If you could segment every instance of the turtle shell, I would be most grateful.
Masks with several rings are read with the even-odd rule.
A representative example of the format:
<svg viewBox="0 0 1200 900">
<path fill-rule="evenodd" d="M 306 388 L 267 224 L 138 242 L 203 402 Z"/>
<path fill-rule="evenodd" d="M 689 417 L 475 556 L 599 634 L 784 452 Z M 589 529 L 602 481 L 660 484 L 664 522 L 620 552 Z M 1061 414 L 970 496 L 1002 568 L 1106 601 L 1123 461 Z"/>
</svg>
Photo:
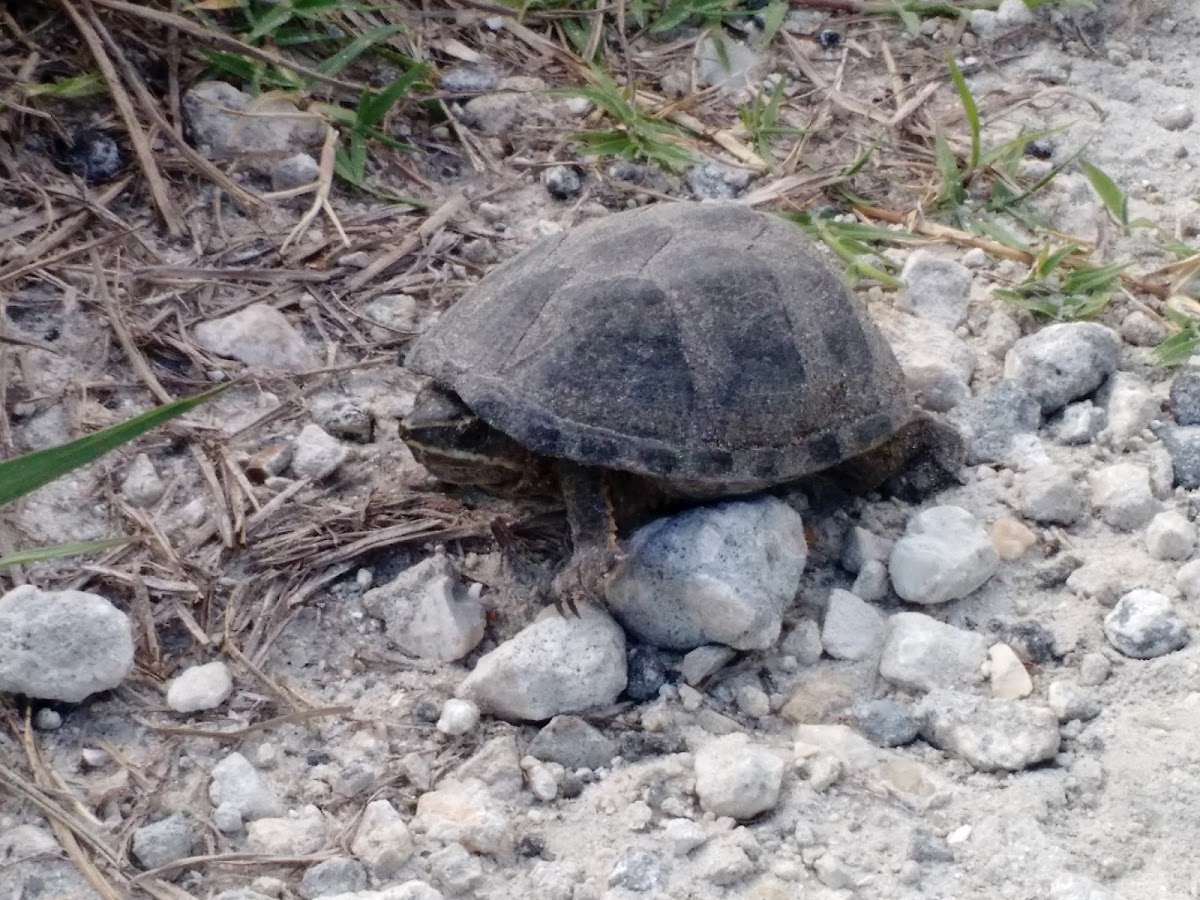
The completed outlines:
<svg viewBox="0 0 1200 900">
<path fill-rule="evenodd" d="M 890 348 L 859 302 L 825 265 L 799 228 L 786 220 L 733 203 L 680 202 L 622 212 L 542 240 L 489 273 L 413 344 L 405 365 L 454 391 L 480 418 L 536 453 L 649 476 L 670 484 L 733 492 L 755 490 L 824 469 L 884 442 L 911 414 L 905 379 Z"/>
</svg>

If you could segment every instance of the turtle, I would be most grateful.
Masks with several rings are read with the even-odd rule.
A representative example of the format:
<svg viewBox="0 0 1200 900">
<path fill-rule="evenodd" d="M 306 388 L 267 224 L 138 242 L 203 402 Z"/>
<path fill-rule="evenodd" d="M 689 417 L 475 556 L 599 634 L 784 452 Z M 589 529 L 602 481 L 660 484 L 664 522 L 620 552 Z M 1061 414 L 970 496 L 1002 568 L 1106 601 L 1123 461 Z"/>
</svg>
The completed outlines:
<svg viewBox="0 0 1200 900">
<path fill-rule="evenodd" d="M 408 346 L 405 367 L 429 379 L 402 423 L 402 435 L 417 460 L 440 480 L 503 495 L 560 491 L 571 532 L 573 555 L 554 582 L 556 606 L 598 596 L 620 559 L 613 500 L 655 496 L 698 502 L 759 492 L 825 472 L 860 491 L 873 489 L 909 467 L 926 486 L 939 487 L 955 476 L 965 456 L 957 431 L 915 408 L 900 365 L 878 328 L 794 222 L 735 202 L 666 202 L 615 213 L 542 239 L 489 272 Z"/>
</svg>

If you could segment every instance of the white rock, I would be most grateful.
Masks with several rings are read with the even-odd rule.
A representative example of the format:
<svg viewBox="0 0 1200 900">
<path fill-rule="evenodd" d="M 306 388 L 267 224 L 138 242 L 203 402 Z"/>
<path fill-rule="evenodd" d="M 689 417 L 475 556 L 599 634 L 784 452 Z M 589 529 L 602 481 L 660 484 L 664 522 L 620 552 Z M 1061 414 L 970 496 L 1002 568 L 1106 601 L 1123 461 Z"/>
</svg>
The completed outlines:
<svg viewBox="0 0 1200 900">
<path fill-rule="evenodd" d="M 285 371 L 302 372 L 318 367 L 318 358 L 283 313 L 268 304 L 253 304 L 227 316 L 199 323 L 194 327 L 194 336 L 199 345 L 218 355 L 236 359 L 248 365 Z"/>
<path fill-rule="evenodd" d="M 1173 509 L 1157 514 L 1152 520 L 1146 530 L 1147 549 L 1153 558 L 1161 560 L 1181 560 L 1190 558 L 1195 547 L 1197 538 L 1197 526 L 1185 516 Z"/>
<path fill-rule="evenodd" d="M 735 701 L 739 711 L 745 715 L 760 718 L 769 714 L 771 710 L 769 697 L 759 684 L 743 684 L 736 690 Z"/>
<path fill-rule="evenodd" d="M 1070 473 L 1057 466 L 1040 466 L 1021 475 L 1018 481 L 1021 513 L 1027 518 L 1035 522 L 1071 525 L 1083 518 L 1086 507 L 1086 499 L 1083 491 L 1075 482 Z"/>
<path fill-rule="evenodd" d="M 1061 722 L 1076 720 L 1085 721 L 1096 717 L 1101 710 L 1093 696 L 1076 682 L 1064 679 L 1052 682 L 1047 689 L 1047 704 L 1055 713 Z"/>
<path fill-rule="evenodd" d="M 685 654 L 680 663 L 680 673 L 687 685 L 696 686 L 727 665 L 738 654 L 732 648 L 719 644 L 708 644 L 696 648 Z"/>
<path fill-rule="evenodd" d="M 826 653 L 835 659 L 856 660 L 866 658 L 880 647 L 885 627 L 885 617 L 873 606 L 848 591 L 835 588 L 830 594 L 821 633 L 821 641 Z"/>
<path fill-rule="evenodd" d="M 819 627 L 812 619 L 801 618 L 796 624 L 784 637 L 780 643 L 779 650 L 781 654 L 795 658 L 800 665 L 807 666 L 815 664 L 822 657 L 823 649 L 821 644 Z"/>
<path fill-rule="evenodd" d="M 292 470 L 297 476 L 319 481 L 334 473 L 341 465 L 350 452 L 345 444 L 329 434 L 317 424 L 309 423 L 301 431 L 296 439 L 292 462 Z"/>
<path fill-rule="evenodd" d="M 214 808 L 228 803 L 246 820 L 281 816 L 283 812 L 282 804 L 263 775 L 240 753 L 232 752 L 214 766 L 209 791 L 209 799 Z"/>
<path fill-rule="evenodd" d="M 1051 431 L 1058 442 L 1068 445 L 1076 445 L 1089 443 L 1102 431 L 1106 418 L 1105 410 L 1095 406 L 1089 399 L 1067 405 L 1051 426 Z"/>
<path fill-rule="evenodd" d="M 880 664 L 880 674 L 886 679 L 908 690 L 928 691 L 941 687 L 952 688 L 978 682 L 987 652 L 987 644 L 982 636 L 938 621 L 921 613 L 903 612 L 890 616 Z"/>
<path fill-rule="evenodd" d="M 1116 372 L 1110 377 L 1107 389 L 1107 427 L 1099 436 L 1117 450 L 1124 450 L 1148 428 L 1161 414 L 1161 404 L 1141 377 L 1128 372 Z"/>
<path fill-rule="evenodd" d="M 795 596 L 808 552 L 801 517 L 782 501 L 769 497 L 753 501 L 738 501 L 694 509 L 651 523 L 636 532 L 629 542 L 629 559 L 606 589 L 609 606 L 625 627 L 643 641 L 662 648 L 687 649 L 710 643 L 722 643 L 738 649 L 761 649 L 772 646 L 779 637 L 783 610 Z"/>
<path fill-rule="evenodd" d="M 367 866 L 375 877 L 384 880 L 392 878 L 411 857 L 414 851 L 413 841 L 407 825 L 399 813 L 388 800 L 373 800 L 367 804 L 350 847 L 353 854 Z"/>
<path fill-rule="evenodd" d="M 889 562 L 889 572 L 894 590 L 903 600 L 928 605 L 937 604 L 965 597 L 977 589 L 993 575 L 999 566 L 999 556 L 984 527 L 967 510 L 954 506 L 937 506 L 925 510 L 910 518 L 904 535 L 896 543 Z"/>
<path fill-rule="evenodd" d="M 1085 655 L 1080 662 L 1078 680 L 1081 685 L 1090 686 L 1097 686 L 1104 683 L 1108 678 L 1111 671 L 1111 662 L 1101 653 L 1093 652 Z"/>
<path fill-rule="evenodd" d="M 612 704 L 627 683 L 624 633 L 605 611 L 591 605 L 580 607 L 580 617 L 564 617 L 549 607 L 530 625 L 482 658 L 456 691 L 458 696 L 475 701 L 483 712 L 512 721 L 542 721 L 564 713 L 574 713 Z"/>
<path fill-rule="evenodd" d="M 1074 400 L 1080 399 L 1095 391 L 1115 369 L 1119 358 L 1121 342 L 1116 332 L 1099 324 L 1087 322 L 1074 322 L 1050 325 L 1017 341 L 1005 357 L 1004 376 L 1016 381 L 1038 401 L 1044 413 L 1052 413 Z"/>
<path fill-rule="evenodd" d="M 471 895 L 482 881 L 484 876 L 482 862 L 461 845 L 456 843 L 451 843 L 445 847 L 430 854 L 427 859 L 431 879 L 451 896 Z"/>
<path fill-rule="evenodd" d="M 182 107 L 193 142 L 204 154 L 215 157 L 244 157 L 243 162 L 256 171 L 268 171 L 271 162 L 288 151 L 294 151 L 319 142 L 325 133 L 320 116 L 301 111 L 285 97 L 254 97 L 223 81 L 198 82 L 186 91 L 182 99 Z"/>
<path fill-rule="evenodd" d="M 510 824 L 502 806 L 488 791 L 485 785 L 476 779 L 444 779 L 434 791 L 427 792 L 418 799 L 417 810 L 412 822 L 412 830 L 425 833 L 428 839 L 445 843 L 457 842 L 473 852 L 488 855 L 502 854 L 511 847 L 513 838 Z"/>
<path fill-rule="evenodd" d="M 878 324 L 892 347 L 916 401 L 924 408 L 936 412 L 945 412 L 971 398 L 970 381 L 976 366 L 975 352 L 949 328 L 904 313 L 880 317 Z"/>
<path fill-rule="evenodd" d="M 868 602 L 877 602 L 883 599 L 887 594 L 889 586 L 889 580 L 886 562 L 878 560 L 867 560 L 860 569 L 851 588 L 851 593 Z"/>
<path fill-rule="evenodd" d="M 136 456 L 129 468 L 122 483 L 122 492 L 133 507 L 147 508 L 157 503 L 162 497 L 166 488 L 149 458 L 144 452 Z"/>
<path fill-rule="evenodd" d="M 916 715 L 921 724 L 921 735 L 934 746 L 961 757 L 979 771 L 1017 771 L 1053 758 L 1057 754 L 1061 739 L 1057 715 L 1048 708 L 997 700 L 986 700 L 955 692 L 939 690 L 927 695 L 916 708 Z"/>
<path fill-rule="evenodd" d="M 307 804 L 298 813 L 285 817 L 258 818 L 247 825 L 247 844 L 254 852 L 271 855 L 301 856 L 316 852 L 324 846 L 326 838 L 326 824 L 324 816 L 315 805 Z"/>
<path fill-rule="evenodd" d="M 740 820 L 749 819 L 773 808 L 779 799 L 784 769 L 784 760 L 771 751 L 753 744 L 744 733 L 735 733 L 713 739 L 695 753 L 696 792 L 702 808 L 718 816 L 727 816 Z"/>
<path fill-rule="evenodd" d="M 278 161 L 271 168 L 270 177 L 273 191 L 285 191 L 310 185 L 318 180 L 320 172 L 318 161 L 309 153 L 297 153 Z"/>
<path fill-rule="evenodd" d="M 1023 698 L 1032 693 L 1033 687 L 1032 681 L 1023 663 L 1009 645 L 999 642 L 988 649 L 988 673 L 993 697 L 1002 700 L 1014 700 Z"/>
<path fill-rule="evenodd" d="M 844 541 L 839 563 L 850 573 L 859 573 L 865 564 L 872 561 L 887 562 L 895 541 L 876 535 L 863 527 L 853 526 L 847 533 Z"/>
<path fill-rule="evenodd" d="M 1200 599 L 1200 558 L 1189 562 L 1182 566 L 1175 575 L 1175 582 L 1187 600 L 1194 602 Z"/>
<path fill-rule="evenodd" d="M 1157 657 L 1181 649 L 1189 642 L 1188 629 L 1178 615 L 1171 600 L 1163 594 L 1148 589 L 1138 589 L 1125 594 L 1104 620 L 1104 632 L 1112 646 L 1126 656 L 1141 659 Z"/>
<path fill-rule="evenodd" d="M 705 843 L 707 839 L 706 833 L 700 825 L 692 820 L 684 818 L 673 818 L 664 822 L 662 828 L 664 837 L 674 856 L 679 857 L 685 856 Z"/>
<path fill-rule="evenodd" d="M 997 16 L 997 27 L 1005 30 L 1034 24 L 1036 20 L 1034 13 L 1023 0 L 1002 0 L 996 12 Z"/>
<path fill-rule="evenodd" d="M 227 665 L 220 660 L 205 664 L 189 667 L 170 683 L 167 690 L 167 705 L 176 712 L 187 713 L 215 708 L 226 701 L 232 693 L 233 681 Z"/>
<path fill-rule="evenodd" d="M 905 285 L 905 290 L 899 302 L 917 316 L 953 329 L 963 324 L 967 317 L 968 296 L 972 281 L 972 272 L 958 262 L 923 249 L 917 249 L 910 253 L 905 262 L 900 276 Z"/>
<path fill-rule="evenodd" d="M 1159 502 L 1154 498 L 1150 484 L 1149 472 L 1145 467 L 1134 463 L 1116 463 L 1103 468 L 1091 474 L 1092 504 L 1106 523 L 1117 530 L 1132 531 L 1146 525 L 1160 508 Z"/>
<path fill-rule="evenodd" d="M 436 726 L 437 730 L 448 735 L 457 736 L 469 733 L 476 727 L 480 719 L 480 711 L 477 705 L 471 701 L 454 698 L 450 698 L 445 703 Z"/>
<path fill-rule="evenodd" d="M 456 568 L 445 553 L 438 552 L 401 572 L 388 583 L 367 591 L 363 596 L 363 605 L 368 612 L 384 620 L 388 637 L 407 652 L 423 658 L 450 661 L 460 659 L 472 651 L 483 637 L 486 625 L 486 614 L 480 600 L 462 586 Z"/>
<path fill-rule="evenodd" d="M 94 693 L 118 687 L 133 667 L 134 645 L 131 623 L 127 615 L 101 595 L 80 591 L 42 591 L 31 585 L 22 585 L 0 597 L 0 693 L 22 694 L 33 698 L 77 703 Z"/>
</svg>

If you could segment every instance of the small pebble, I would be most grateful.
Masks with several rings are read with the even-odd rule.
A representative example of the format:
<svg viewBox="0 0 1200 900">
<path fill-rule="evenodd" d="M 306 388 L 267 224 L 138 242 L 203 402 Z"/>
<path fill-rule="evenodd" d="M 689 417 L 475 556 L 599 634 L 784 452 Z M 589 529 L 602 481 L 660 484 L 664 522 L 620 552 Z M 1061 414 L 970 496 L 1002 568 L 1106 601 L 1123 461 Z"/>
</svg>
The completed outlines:
<svg viewBox="0 0 1200 900">
<path fill-rule="evenodd" d="M 851 593 L 869 603 L 878 602 L 886 597 L 890 583 L 886 564 L 882 561 L 873 559 L 865 562 L 860 569 L 851 588 Z"/>
<path fill-rule="evenodd" d="M 853 726 L 862 734 L 878 746 L 889 748 L 907 745 L 917 738 L 920 726 L 906 705 L 890 699 L 878 699 L 862 704 L 853 711 Z"/>
<path fill-rule="evenodd" d="M 201 665 L 189 667 L 173 680 L 168 687 L 166 700 L 169 707 L 176 712 L 187 713 L 215 708 L 226 701 L 232 695 L 233 681 L 227 665 L 221 661 L 216 661 Z"/>
<path fill-rule="evenodd" d="M 1097 686 L 1103 684 L 1108 678 L 1111 671 L 1111 662 L 1103 654 L 1094 652 L 1085 655 L 1080 662 L 1078 680 L 1079 684 L 1086 686 Z"/>
<path fill-rule="evenodd" d="M 1147 659 L 1164 655 L 1185 647 L 1189 639 L 1187 628 L 1176 612 L 1170 599 L 1161 593 L 1146 589 L 1136 589 L 1124 595 L 1104 620 L 1104 632 L 1112 646 L 1126 656 L 1139 659 Z"/>
<path fill-rule="evenodd" d="M 954 506 L 937 506 L 922 511 L 909 520 L 905 533 L 895 544 L 889 562 L 889 572 L 894 590 L 903 600 L 926 605 L 939 604 L 966 597 L 985 583 L 998 569 L 999 556 L 983 526 L 967 510 Z"/>
<path fill-rule="evenodd" d="M 1047 690 L 1047 705 L 1056 713 L 1061 723 L 1075 720 L 1086 721 L 1096 717 L 1100 711 L 1099 704 L 1085 688 L 1072 680 L 1057 680 L 1052 682 Z"/>
<path fill-rule="evenodd" d="M 542 179 L 548 193 L 556 200 L 564 201 L 576 197 L 582 189 L 582 180 L 577 170 L 573 167 L 560 165 L 547 168 L 543 174 Z"/>
<path fill-rule="evenodd" d="M 1160 505 L 1153 495 L 1150 484 L 1149 472 L 1146 467 L 1133 463 L 1117 463 L 1092 472 L 1091 477 L 1092 505 L 1107 524 L 1120 531 L 1133 531 L 1146 525 L 1159 509 Z"/>
<path fill-rule="evenodd" d="M 1155 122 L 1168 131 L 1183 131 L 1188 129 L 1194 121 L 1194 112 L 1189 104 L 1176 104 L 1158 112 L 1154 117 Z"/>
<path fill-rule="evenodd" d="M 1020 558 L 1037 541 L 1036 534 L 1019 520 L 1007 516 L 999 519 L 993 524 L 989 532 L 990 538 L 1001 561 L 1012 561 Z"/>
<path fill-rule="evenodd" d="M 1029 696 L 1033 690 L 1033 683 L 1025 666 L 1015 652 L 1007 643 L 999 642 L 988 649 L 988 673 L 993 698 L 1004 700 L 1015 700 Z"/>
<path fill-rule="evenodd" d="M 1182 560 L 1190 558 L 1196 545 L 1197 537 L 1197 526 L 1182 514 L 1173 510 L 1168 510 L 1157 515 L 1151 520 L 1146 530 L 1146 545 L 1150 556 L 1159 560 Z"/>
<path fill-rule="evenodd" d="M 779 799 L 785 765 L 782 758 L 770 750 L 752 744 L 749 737 L 741 732 L 712 739 L 696 752 L 694 761 L 696 784 L 695 789 L 703 809 L 717 816 L 727 816 L 740 820 L 749 819 L 774 807 Z"/>
<path fill-rule="evenodd" d="M 885 624 L 883 615 L 873 606 L 848 591 L 835 588 L 830 594 L 821 633 L 821 642 L 825 652 L 834 659 L 857 660 L 866 658 L 881 645 Z"/>
<path fill-rule="evenodd" d="M 437 730 L 447 735 L 456 736 L 467 734 L 478 725 L 480 718 L 480 711 L 478 706 L 471 701 L 455 698 L 451 698 L 446 701 L 442 708 L 441 714 L 436 725 Z"/>
<path fill-rule="evenodd" d="M 1200 425 L 1200 373 L 1187 372 L 1177 375 L 1172 381 L 1169 396 L 1169 408 L 1177 424 L 1185 426 Z"/>
</svg>

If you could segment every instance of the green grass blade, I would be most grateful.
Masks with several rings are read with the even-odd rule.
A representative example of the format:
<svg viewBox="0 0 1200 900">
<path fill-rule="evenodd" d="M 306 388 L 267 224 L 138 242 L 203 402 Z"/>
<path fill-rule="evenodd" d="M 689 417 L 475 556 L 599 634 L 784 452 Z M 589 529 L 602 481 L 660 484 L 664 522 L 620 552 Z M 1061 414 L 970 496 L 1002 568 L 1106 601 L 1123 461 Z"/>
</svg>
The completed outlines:
<svg viewBox="0 0 1200 900">
<path fill-rule="evenodd" d="M 761 39 L 761 46 L 765 47 L 770 43 L 783 24 L 789 10 L 789 6 L 786 0 L 772 0 L 761 13 L 763 19 L 764 27 Z"/>
<path fill-rule="evenodd" d="M 60 78 L 48 83 L 31 83 L 23 85 L 25 93 L 31 97 L 44 96 L 60 99 L 80 99 L 106 93 L 108 89 L 100 74 L 90 73 L 79 76 Z"/>
<path fill-rule="evenodd" d="M 286 4 L 281 4 L 269 11 L 258 20 L 250 33 L 245 37 L 246 43 L 253 43 L 281 27 L 291 20 L 294 14 L 290 6 Z"/>
<path fill-rule="evenodd" d="M 958 168 L 957 159 L 941 129 L 937 128 L 935 132 L 935 156 L 937 167 L 941 180 L 941 185 L 939 191 L 939 200 L 952 202 L 956 205 L 962 202 L 964 194 L 961 174 Z"/>
<path fill-rule="evenodd" d="M 122 537 L 85 542 L 56 545 L 17 552 L 0 558 L 0 569 L 21 565 L 26 565 L 51 559 L 82 555 L 128 544 L 135 539 L 128 537 Z"/>
<path fill-rule="evenodd" d="M 405 73 L 393 81 L 379 93 L 367 92 L 360 102 L 356 118 L 359 126 L 365 128 L 371 128 L 378 125 L 397 101 L 411 91 L 415 85 L 419 83 L 426 73 L 426 67 L 420 63 L 414 63 Z"/>
<path fill-rule="evenodd" d="M 1124 229 L 1128 230 L 1129 225 L 1127 197 L 1110 177 L 1100 169 L 1089 163 L 1081 160 L 1081 166 L 1092 187 L 1112 216 Z"/>
<path fill-rule="evenodd" d="M 393 35 L 407 30 L 408 26 L 401 24 L 380 26 L 363 33 L 316 67 L 317 71 L 330 76 L 336 75 L 361 55 L 369 50 L 376 44 Z"/>
<path fill-rule="evenodd" d="M 0 462 L 0 507 L 78 468 L 94 461 L 152 429 L 191 410 L 227 389 L 230 385 L 224 385 L 201 394 L 162 405 L 132 419 L 59 446 L 37 451 L 5 461 Z"/>
<path fill-rule="evenodd" d="M 978 108 L 964 77 L 951 55 L 947 59 L 952 79 L 964 109 L 971 135 L 971 145 L 968 166 L 968 172 L 974 172 L 979 166 L 981 151 L 981 129 Z"/>
</svg>

